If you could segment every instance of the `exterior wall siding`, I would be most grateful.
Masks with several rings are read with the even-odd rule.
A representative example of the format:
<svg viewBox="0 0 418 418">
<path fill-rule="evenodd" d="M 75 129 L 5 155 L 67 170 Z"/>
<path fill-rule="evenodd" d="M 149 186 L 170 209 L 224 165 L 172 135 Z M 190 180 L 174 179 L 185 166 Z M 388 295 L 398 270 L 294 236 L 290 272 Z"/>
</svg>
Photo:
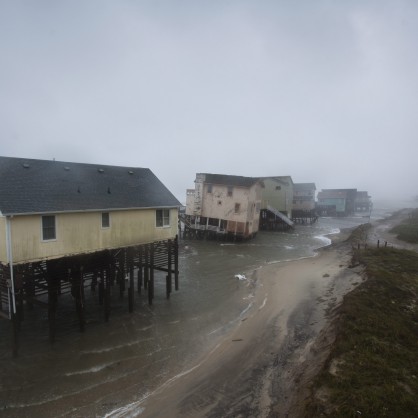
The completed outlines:
<svg viewBox="0 0 418 418">
<path fill-rule="evenodd" d="M 203 200 L 201 216 L 220 219 L 242 222 L 246 222 L 247 220 L 248 203 L 250 198 L 250 193 L 249 189 L 238 187 L 233 188 L 232 196 L 228 196 L 228 190 L 227 186 L 215 185 L 212 186 L 212 192 L 208 194 L 208 185 L 205 183 L 203 193 Z M 235 207 L 236 203 L 240 205 L 238 212 L 235 212 Z"/>
<path fill-rule="evenodd" d="M 225 230 L 231 233 L 237 233 L 246 237 L 256 233 L 259 229 L 259 225 L 261 201 L 261 186 L 259 182 L 254 181 L 252 186 L 248 187 L 244 185 L 229 185 L 225 179 L 220 183 L 206 181 L 206 174 L 197 173 L 195 183 L 195 189 L 187 189 L 186 209 L 185 214 L 193 217 L 192 222 L 196 222 L 200 227 L 217 228 L 221 231 Z"/>
<path fill-rule="evenodd" d="M 294 192 L 294 198 L 293 209 L 296 210 L 311 210 L 315 209 L 314 191 L 310 191 L 312 192 Z"/>
<path fill-rule="evenodd" d="M 210 218 L 228 220 L 228 225 L 227 230 L 230 232 L 246 233 L 251 234 L 258 231 L 259 219 L 259 212 L 257 212 L 257 203 L 260 203 L 261 197 L 258 187 L 254 186 L 250 188 L 234 187 L 232 191 L 232 196 L 228 196 L 228 187 L 223 185 L 212 185 L 212 191 L 208 193 L 208 184 L 205 184 L 203 190 L 202 216 Z M 238 211 L 236 211 L 236 205 L 240 205 Z M 247 222 L 249 226 L 246 228 Z"/>
<path fill-rule="evenodd" d="M 0 262 L 4 264 L 6 264 L 8 260 L 7 259 L 7 249 L 6 244 L 7 246 L 6 239 L 6 218 L 2 216 L 0 216 Z"/>
<path fill-rule="evenodd" d="M 176 208 L 170 210 L 170 227 L 156 228 L 156 213 L 155 209 L 117 211 L 110 211 L 110 228 L 102 228 L 102 212 L 68 213 L 56 214 L 56 240 L 42 241 L 41 215 L 15 216 L 11 222 L 13 251 L 13 263 L 20 263 L 79 254 L 146 243 L 174 238 L 177 234 L 178 226 L 178 212 Z M 0 221 L 0 235 L 2 229 Z"/>
<path fill-rule="evenodd" d="M 262 192 L 262 209 L 266 209 L 268 205 L 269 205 L 282 212 L 286 212 L 290 218 L 292 214 L 293 191 L 293 187 L 289 181 L 289 186 L 287 186 L 272 179 L 263 179 L 265 187 Z M 279 190 L 275 189 L 280 186 Z"/>
<path fill-rule="evenodd" d="M 188 189 L 186 192 L 186 205 L 185 214 L 188 215 L 194 215 L 195 213 L 195 190 L 193 189 Z"/>
</svg>

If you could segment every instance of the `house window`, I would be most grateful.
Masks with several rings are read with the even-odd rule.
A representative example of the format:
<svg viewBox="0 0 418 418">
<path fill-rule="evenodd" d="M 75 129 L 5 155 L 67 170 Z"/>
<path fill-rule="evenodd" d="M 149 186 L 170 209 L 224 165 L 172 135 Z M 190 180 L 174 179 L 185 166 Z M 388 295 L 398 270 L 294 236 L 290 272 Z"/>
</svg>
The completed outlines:
<svg viewBox="0 0 418 418">
<path fill-rule="evenodd" d="M 227 189 L 227 196 L 232 197 L 233 193 L 233 186 L 228 186 Z"/>
<path fill-rule="evenodd" d="M 110 226 L 110 216 L 109 212 L 103 212 L 102 215 L 102 228 L 109 228 Z"/>
<path fill-rule="evenodd" d="M 208 184 L 207 187 L 207 193 L 212 193 L 212 184 Z"/>
<path fill-rule="evenodd" d="M 54 240 L 56 239 L 56 229 L 55 216 L 42 216 L 42 239 L 43 241 Z"/>
<path fill-rule="evenodd" d="M 219 206 L 222 205 L 222 201 L 220 200 L 218 200 L 218 204 Z"/>
<path fill-rule="evenodd" d="M 276 186 L 276 190 L 281 190 L 281 186 Z"/>
<path fill-rule="evenodd" d="M 166 227 L 170 226 L 170 210 L 168 209 L 157 209 L 156 212 L 156 227 Z"/>
<path fill-rule="evenodd" d="M 235 213 L 238 213 L 240 209 L 240 203 L 235 203 Z"/>
</svg>

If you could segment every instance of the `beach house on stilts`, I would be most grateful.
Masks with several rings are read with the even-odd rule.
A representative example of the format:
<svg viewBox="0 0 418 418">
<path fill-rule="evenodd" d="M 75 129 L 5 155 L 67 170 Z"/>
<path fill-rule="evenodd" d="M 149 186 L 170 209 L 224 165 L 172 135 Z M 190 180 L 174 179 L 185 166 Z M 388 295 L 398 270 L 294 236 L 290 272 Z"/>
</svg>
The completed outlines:
<svg viewBox="0 0 418 418">
<path fill-rule="evenodd" d="M 292 177 L 288 176 L 275 176 L 273 177 L 264 177 L 260 178 L 264 185 L 262 192 L 262 198 L 260 220 L 260 230 L 285 230 L 291 228 L 293 228 L 294 224 L 292 220 L 293 185 Z"/>
<path fill-rule="evenodd" d="M 116 287 L 118 295 L 123 296 L 127 287 L 127 308 L 132 312 L 134 305 L 135 283 L 138 294 L 144 288 L 151 304 L 154 296 L 154 273 L 161 272 L 165 276 L 167 296 L 171 293 L 173 278 L 176 290 L 178 286 L 178 210 L 180 203 L 148 168 L 125 167 L 5 157 L 0 157 L 0 316 L 10 320 L 14 334 L 13 353 L 17 354 L 17 334 L 24 309 L 44 307 L 48 313 L 50 341 L 55 339 L 56 315 L 60 299 L 66 294 L 73 297 L 81 331 L 85 326 L 85 294 L 88 290 L 95 291 L 106 322 L 109 318 L 112 297 Z"/>
<path fill-rule="evenodd" d="M 322 189 L 318 194 L 318 198 L 317 211 L 320 216 L 349 216 L 354 214 L 355 208 L 355 201 L 357 194 L 357 189 Z"/>
<path fill-rule="evenodd" d="M 294 183 L 293 207 L 292 214 L 292 219 L 295 223 L 299 223 L 303 224 L 316 222 L 318 218 L 316 211 L 316 204 L 315 199 L 316 187 L 315 183 Z"/>
</svg>

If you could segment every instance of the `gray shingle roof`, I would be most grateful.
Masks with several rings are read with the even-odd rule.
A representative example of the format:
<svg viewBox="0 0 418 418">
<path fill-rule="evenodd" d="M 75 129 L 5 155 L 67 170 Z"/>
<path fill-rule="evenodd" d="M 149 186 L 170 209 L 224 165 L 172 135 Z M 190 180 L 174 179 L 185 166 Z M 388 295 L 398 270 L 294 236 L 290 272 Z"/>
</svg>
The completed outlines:
<svg viewBox="0 0 418 418">
<path fill-rule="evenodd" d="M 108 166 L 101 165 L 6 157 L 0 157 L 0 210 L 3 215 L 38 213 L 68 212 L 90 210 L 169 207 L 179 207 L 180 203 L 152 172 L 147 168 Z"/>
<path fill-rule="evenodd" d="M 236 186 L 248 188 L 252 186 L 260 180 L 259 178 L 248 177 L 231 175 L 213 174 L 207 173 L 199 173 L 201 174 L 205 174 L 205 183 L 224 185 L 232 186 Z"/>
<path fill-rule="evenodd" d="M 297 191 L 305 191 L 316 190 L 316 188 L 315 183 L 294 183 L 294 190 Z"/>
</svg>

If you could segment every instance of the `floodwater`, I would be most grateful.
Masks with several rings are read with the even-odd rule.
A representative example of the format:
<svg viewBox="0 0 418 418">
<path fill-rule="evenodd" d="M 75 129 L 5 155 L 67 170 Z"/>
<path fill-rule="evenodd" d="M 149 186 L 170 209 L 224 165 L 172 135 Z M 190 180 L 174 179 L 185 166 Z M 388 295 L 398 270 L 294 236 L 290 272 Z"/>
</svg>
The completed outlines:
<svg viewBox="0 0 418 418">
<path fill-rule="evenodd" d="M 367 217 L 340 218 L 322 218 L 314 225 L 297 226 L 293 232 L 261 232 L 251 241 L 233 244 L 215 241 L 195 240 L 180 240 L 180 290 L 172 293 L 170 300 L 165 299 L 165 277 L 156 275 L 154 305 L 148 306 L 146 295 L 136 295 L 134 313 L 129 315 L 127 297 L 120 299 L 118 289 L 113 289 L 110 322 L 104 323 L 103 313 L 98 304 L 98 295 L 86 290 L 86 309 L 87 323 L 85 333 L 80 333 L 72 299 L 69 295 L 59 300 L 56 341 L 52 347 L 48 341 L 47 311 L 37 308 L 26 315 L 20 334 L 20 350 L 18 359 L 11 358 L 10 325 L 8 321 L 0 320 L 0 417 L 133 417 L 141 415 L 141 400 L 157 389 L 183 375 L 196 366 L 203 355 L 214 348 L 224 334 L 240 321 L 241 317 L 252 308 L 252 300 L 258 287 L 254 271 L 266 264 L 314 256 L 316 249 L 330 243 L 329 235 L 368 221 Z M 237 278 L 238 274 L 246 277 Z M 381 217 L 382 213 L 373 216 Z"/>
</svg>

